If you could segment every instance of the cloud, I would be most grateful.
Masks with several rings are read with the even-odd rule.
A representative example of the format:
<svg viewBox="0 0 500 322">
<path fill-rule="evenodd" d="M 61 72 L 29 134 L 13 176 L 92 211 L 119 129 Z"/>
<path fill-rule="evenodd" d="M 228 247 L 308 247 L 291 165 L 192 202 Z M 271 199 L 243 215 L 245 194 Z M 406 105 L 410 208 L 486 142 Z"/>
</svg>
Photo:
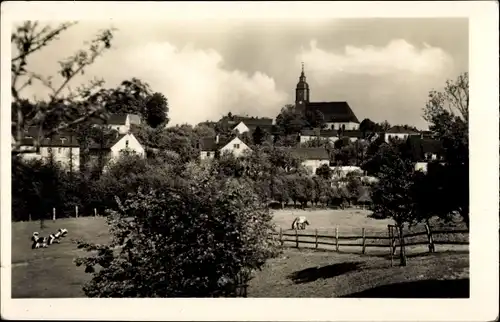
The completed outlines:
<svg viewBox="0 0 500 322">
<path fill-rule="evenodd" d="M 274 79 L 260 71 L 250 74 L 237 70 L 225 70 L 223 57 L 214 49 L 197 49 L 192 44 L 179 48 L 167 42 L 150 42 L 141 46 L 124 49 L 120 52 L 119 57 L 114 57 L 115 66 L 120 66 L 112 73 L 108 70 L 107 75 L 112 74 L 116 80 L 136 77 L 150 84 L 152 90 L 163 93 L 169 100 L 169 115 L 172 124 L 179 123 L 189 123 L 194 124 L 207 120 L 216 120 L 230 111 L 234 114 L 244 114 L 274 117 L 288 98 L 286 93 L 278 90 Z"/>
<path fill-rule="evenodd" d="M 424 43 L 422 48 L 418 48 L 403 39 L 396 39 L 390 41 L 386 46 L 382 47 L 369 46 L 357 47 L 349 45 L 345 46 L 343 52 L 329 52 L 319 47 L 316 40 L 312 40 L 308 49 L 302 48 L 301 52 L 297 55 L 296 60 L 305 62 L 309 71 L 317 73 L 319 77 L 325 77 L 332 73 L 363 74 L 379 76 L 385 76 L 393 74 L 405 74 L 419 76 L 426 76 L 440 74 L 451 69 L 453 64 L 453 58 L 440 48 L 433 47 L 428 44 Z"/>
</svg>

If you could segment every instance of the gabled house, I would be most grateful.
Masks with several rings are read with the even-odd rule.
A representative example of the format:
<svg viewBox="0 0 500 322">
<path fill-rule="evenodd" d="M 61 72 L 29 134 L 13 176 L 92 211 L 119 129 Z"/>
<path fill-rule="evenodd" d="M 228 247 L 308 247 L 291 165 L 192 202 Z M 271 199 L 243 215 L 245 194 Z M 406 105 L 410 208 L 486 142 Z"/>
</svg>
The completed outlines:
<svg viewBox="0 0 500 322">
<path fill-rule="evenodd" d="M 224 138 L 221 138 L 219 134 L 214 137 L 210 137 L 202 138 L 199 143 L 200 153 L 200 159 L 212 159 L 217 156 L 228 152 L 232 153 L 236 157 L 242 156 L 246 151 L 251 151 L 251 149 L 247 143 L 237 136 L 233 136 Z"/>
<path fill-rule="evenodd" d="M 329 165 L 330 160 L 328 151 L 324 148 L 296 148 L 292 150 L 293 154 L 299 157 L 303 160 L 301 164 L 311 172 L 313 176 L 316 172 L 316 170 L 324 164 Z"/>
<path fill-rule="evenodd" d="M 128 114 L 110 114 L 105 120 L 98 118 L 91 118 L 91 122 L 96 125 L 106 125 L 122 134 L 129 133 L 132 125 L 141 125 L 141 118 L 137 114 Z"/>
<path fill-rule="evenodd" d="M 90 161 L 94 164 L 98 164 L 100 158 L 102 158 L 102 165 L 105 169 L 109 162 L 117 160 L 121 156 L 123 152 L 129 151 L 134 153 L 142 157 L 146 156 L 145 152 L 145 148 L 137 139 L 131 132 L 126 134 L 119 134 L 115 139 L 110 141 L 103 145 L 95 143 L 89 147 Z"/>
<path fill-rule="evenodd" d="M 272 133 L 273 129 L 273 120 L 269 118 L 264 118 L 234 117 L 233 121 L 238 123 L 232 128 L 233 132 L 241 134 L 247 132 L 253 133 L 258 127 L 262 130 L 270 134 Z"/>
<path fill-rule="evenodd" d="M 35 159 L 40 159 L 44 161 L 48 161 L 52 158 L 53 161 L 61 165 L 64 169 L 69 170 L 78 171 L 80 162 L 80 147 L 76 136 L 68 132 L 63 132 L 41 140 L 39 149 L 36 152 L 22 153 L 19 155 L 26 160 Z M 20 150 L 28 150 L 33 149 L 35 140 L 34 137 L 38 135 L 37 130 L 31 127 L 24 135 L 23 139 L 21 141 Z"/>
<path fill-rule="evenodd" d="M 384 136 L 385 142 L 389 142 L 390 139 L 394 139 L 405 140 L 409 137 L 412 136 L 422 137 L 420 133 L 414 130 L 408 129 L 401 126 L 394 126 L 385 132 Z"/>
</svg>

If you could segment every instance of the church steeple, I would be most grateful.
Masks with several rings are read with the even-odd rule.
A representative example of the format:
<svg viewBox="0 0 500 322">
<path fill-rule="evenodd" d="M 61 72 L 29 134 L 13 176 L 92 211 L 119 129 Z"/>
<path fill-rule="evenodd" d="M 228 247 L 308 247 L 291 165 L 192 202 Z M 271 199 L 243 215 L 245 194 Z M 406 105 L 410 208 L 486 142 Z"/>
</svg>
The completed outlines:
<svg viewBox="0 0 500 322">
<path fill-rule="evenodd" d="M 309 86 L 307 82 L 306 83 L 306 78 L 304 70 L 304 64 L 302 61 L 302 68 L 300 78 L 299 76 L 299 81 L 296 87 L 296 98 L 295 103 L 296 107 L 301 109 L 304 110 L 305 106 L 309 101 L 309 93 L 310 95 Z"/>
</svg>

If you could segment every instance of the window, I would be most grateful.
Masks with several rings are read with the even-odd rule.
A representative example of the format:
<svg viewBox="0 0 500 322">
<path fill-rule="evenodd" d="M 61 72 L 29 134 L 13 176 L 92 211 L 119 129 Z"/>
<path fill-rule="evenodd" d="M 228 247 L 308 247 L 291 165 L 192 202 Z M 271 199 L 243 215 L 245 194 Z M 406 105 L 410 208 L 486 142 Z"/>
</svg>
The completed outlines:
<svg viewBox="0 0 500 322">
<path fill-rule="evenodd" d="M 207 157 L 210 157 L 211 153 L 209 152 L 206 153 Z"/>
<path fill-rule="evenodd" d="M 126 148 L 130 147 L 129 146 L 129 140 L 126 140 L 125 144 L 126 142 Z"/>
<path fill-rule="evenodd" d="M 62 148 L 59 147 L 58 149 L 58 153 L 61 153 L 62 152 Z"/>
<path fill-rule="evenodd" d="M 237 149 L 239 149 L 240 145 L 238 144 L 234 144 L 234 148 Z"/>
</svg>

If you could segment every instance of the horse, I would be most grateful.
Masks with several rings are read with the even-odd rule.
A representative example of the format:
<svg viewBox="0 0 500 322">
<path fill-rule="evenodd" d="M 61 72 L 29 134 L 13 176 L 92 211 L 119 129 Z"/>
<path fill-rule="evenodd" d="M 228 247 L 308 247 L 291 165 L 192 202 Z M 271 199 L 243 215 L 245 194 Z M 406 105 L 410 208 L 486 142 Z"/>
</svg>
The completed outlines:
<svg viewBox="0 0 500 322">
<path fill-rule="evenodd" d="M 292 229 L 304 230 L 306 226 L 306 225 L 310 225 L 310 224 L 305 216 L 297 216 L 292 223 Z"/>
</svg>

